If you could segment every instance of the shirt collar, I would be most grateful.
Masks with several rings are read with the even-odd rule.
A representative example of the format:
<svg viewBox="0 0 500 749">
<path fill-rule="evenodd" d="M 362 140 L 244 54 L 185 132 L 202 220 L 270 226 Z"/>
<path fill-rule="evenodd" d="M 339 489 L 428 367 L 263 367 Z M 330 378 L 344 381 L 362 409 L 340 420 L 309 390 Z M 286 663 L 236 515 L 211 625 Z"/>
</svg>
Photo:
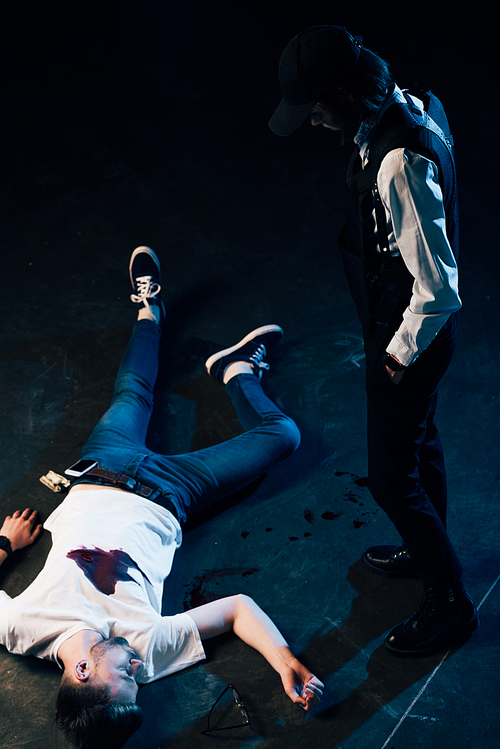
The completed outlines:
<svg viewBox="0 0 500 749">
<path fill-rule="evenodd" d="M 406 101 L 402 91 L 395 83 L 393 87 L 379 111 L 376 119 L 372 126 L 362 121 L 354 140 L 355 144 L 358 146 L 363 168 L 369 160 L 369 149 L 379 122 L 382 116 L 392 104 Z"/>
</svg>

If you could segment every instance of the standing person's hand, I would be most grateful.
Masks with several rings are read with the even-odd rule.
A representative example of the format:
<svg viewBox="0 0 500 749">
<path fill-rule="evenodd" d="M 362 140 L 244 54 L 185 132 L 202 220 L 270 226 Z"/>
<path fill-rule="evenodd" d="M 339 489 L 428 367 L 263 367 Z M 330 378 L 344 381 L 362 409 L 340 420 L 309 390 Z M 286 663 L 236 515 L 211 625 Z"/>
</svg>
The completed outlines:
<svg viewBox="0 0 500 749">
<path fill-rule="evenodd" d="M 385 365 L 385 368 L 388 375 L 394 385 L 397 385 L 402 379 L 404 375 L 405 370 L 404 369 L 400 371 L 396 372 L 395 372 Z"/>
</svg>

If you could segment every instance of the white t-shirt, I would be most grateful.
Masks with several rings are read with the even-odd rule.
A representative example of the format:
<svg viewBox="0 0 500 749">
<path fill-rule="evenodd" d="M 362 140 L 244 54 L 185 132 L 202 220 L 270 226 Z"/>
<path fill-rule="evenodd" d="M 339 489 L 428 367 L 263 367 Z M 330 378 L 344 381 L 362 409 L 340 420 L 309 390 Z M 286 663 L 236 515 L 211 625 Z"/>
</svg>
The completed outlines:
<svg viewBox="0 0 500 749">
<path fill-rule="evenodd" d="M 76 486 L 46 520 L 44 527 L 51 532 L 53 545 L 42 571 L 23 593 L 13 599 L 0 590 L 0 641 L 11 653 L 36 656 L 58 662 L 57 653 L 62 643 L 77 632 L 86 629 L 96 630 L 105 638 L 123 636 L 143 659 L 144 667 L 138 681 L 146 683 L 194 664 L 205 657 L 198 630 L 192 618 L 186 613 L 161 617 L 163 582 L 170 572 L 175 552 L 182 542 L 182 531 L 178 522 L 169 511 L 132 493 L 101 486 L 85 489 Z"/>
</svg>

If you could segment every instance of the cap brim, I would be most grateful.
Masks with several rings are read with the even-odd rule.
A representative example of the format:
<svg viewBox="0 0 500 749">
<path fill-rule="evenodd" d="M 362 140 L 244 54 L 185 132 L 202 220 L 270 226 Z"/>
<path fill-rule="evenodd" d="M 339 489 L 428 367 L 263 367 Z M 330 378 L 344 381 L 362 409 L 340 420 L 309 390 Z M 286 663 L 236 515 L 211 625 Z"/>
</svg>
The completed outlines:
<svg viewBox="0 0 500 749">
<path fill-rule="evenodd" d="M 268 123 L 271 130 L 276 134 L 282 136 L 286 136 L 291 134 L 296 131 L 309 115 L 311 110 L 314 105 L 314 101 L 306 104 L 291 104 L 283 98 Z"/>
</svg>

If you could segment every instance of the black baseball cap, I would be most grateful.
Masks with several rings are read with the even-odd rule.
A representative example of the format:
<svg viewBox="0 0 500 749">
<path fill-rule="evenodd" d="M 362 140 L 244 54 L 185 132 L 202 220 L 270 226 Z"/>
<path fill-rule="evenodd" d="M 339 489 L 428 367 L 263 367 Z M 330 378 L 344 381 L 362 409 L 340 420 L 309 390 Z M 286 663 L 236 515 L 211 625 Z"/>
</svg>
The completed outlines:
<svg viewBox="0 0 500 749">
<path fill-rule="evenodd" d="M 309 27 L 293 37 L 282 53 L 279 65 L 279 78 L 283 97 L 269 122 L 270 129 L 278 135 L 285 136 L 294 132 L 306 118 L 317 100 L 323 95 L 340 84 L 345 77 L 353 68 L 358 60 L 362 46 L 362 37 L 353 37 L 345 27 L 328 25 Z"/>
</svg>

